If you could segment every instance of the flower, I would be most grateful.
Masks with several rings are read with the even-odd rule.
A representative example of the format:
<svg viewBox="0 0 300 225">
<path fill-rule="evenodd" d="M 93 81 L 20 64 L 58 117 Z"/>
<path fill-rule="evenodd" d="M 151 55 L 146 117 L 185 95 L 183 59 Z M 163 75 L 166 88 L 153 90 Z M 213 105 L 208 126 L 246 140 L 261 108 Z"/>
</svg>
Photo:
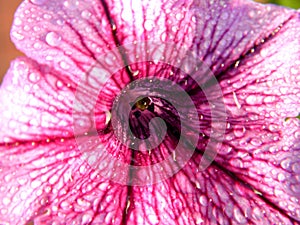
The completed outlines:
<svg viewBox="0 0 300 225">
<path fill-rule="evenodd" d="M 111 2 L 91 0 L 27 0 L 22 3 L 16 12 L 11 36 L 17 47 L 28 56 L 14 60 L 0 88 L 1 121 L 0 136 L 0 218 L 1 224 L 215 224 L 295 224 L 300 221 L 300 155 L 299 151 L 300 59 L 300 37 L 299 11 L 273 6 L 238 0 L 158 1 Z M 172 149 L 178 149 L 174 155 Z"/>
</svg>

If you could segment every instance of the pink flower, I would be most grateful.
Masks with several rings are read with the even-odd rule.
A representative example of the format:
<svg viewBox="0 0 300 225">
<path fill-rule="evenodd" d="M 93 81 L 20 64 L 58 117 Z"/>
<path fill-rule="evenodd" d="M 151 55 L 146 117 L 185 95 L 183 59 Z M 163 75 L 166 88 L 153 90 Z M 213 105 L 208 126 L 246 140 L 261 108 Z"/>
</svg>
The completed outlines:
<svg viewBox="0 0 300 225">
<path fill-rule="evenodd" d="M 25 0 L 15 14 L 11 37 L 18 48 L 28 56 L 13 61 L 0 88 L 1 121 L 0 134 L 0 224 L 188 224 L 296 224 L 300 222 L 300 122 L 299 118 L 300 94 L 300 15 L 298 11 L 270 5 L 263 5 L 243 0 L 152 1 L 56 0 Z"/>
</svg>

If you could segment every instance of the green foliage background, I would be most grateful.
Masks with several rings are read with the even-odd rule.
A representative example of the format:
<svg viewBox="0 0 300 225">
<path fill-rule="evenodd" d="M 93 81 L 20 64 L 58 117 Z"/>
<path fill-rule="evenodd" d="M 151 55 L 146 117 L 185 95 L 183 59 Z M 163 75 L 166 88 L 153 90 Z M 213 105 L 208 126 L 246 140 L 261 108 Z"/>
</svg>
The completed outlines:
<svg viewBox="0 0 300 225">
<path fill-rule="evenodd" d="M 298 0 L 269 0 L 265 2 L 272 3 L 285 6 L 293 8 L 298 9 L 300 8 L 300 1 Z"/>
</svg>

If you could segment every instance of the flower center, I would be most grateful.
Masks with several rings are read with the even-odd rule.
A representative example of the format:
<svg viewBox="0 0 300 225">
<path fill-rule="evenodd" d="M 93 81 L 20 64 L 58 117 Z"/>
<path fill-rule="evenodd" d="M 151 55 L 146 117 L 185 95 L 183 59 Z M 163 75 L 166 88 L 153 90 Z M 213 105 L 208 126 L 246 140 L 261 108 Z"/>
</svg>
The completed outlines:
<svg viewBox="0 0 300 225">
<path fill-rule="evenodd" d="M 145 97 L 141 99 L 136 102 L 134 106 L 139 109 L 143 111 L 147 109 L 151 102 L 151 99 L 149 97 Z"/>
</svg>

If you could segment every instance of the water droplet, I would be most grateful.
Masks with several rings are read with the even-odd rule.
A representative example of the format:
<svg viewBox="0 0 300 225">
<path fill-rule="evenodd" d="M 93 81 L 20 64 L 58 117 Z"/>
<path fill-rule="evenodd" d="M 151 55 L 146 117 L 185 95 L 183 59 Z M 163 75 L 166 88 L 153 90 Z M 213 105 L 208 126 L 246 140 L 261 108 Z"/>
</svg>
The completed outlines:
<svg viewBox="0 0 300 225">
<path fill-rule="evenodd" d="M 64 20 L 60 19 L 59 19 L 55 22 L 59 25 L 62 26 L 64 24 Z"/>
<path fill-rule="evenodd" d="M 257 99 L 256 100 L 256 96 L 252 95 L 251 95 L 247 97 L 246 100 L 246 101 L 249 105 L 254 104 L 255 104 Z"/>
<path fill-rule="evenodd" d="M 242 168 L 243 167 L 243 163 L 241 159 L 237 158 L 234 158 L 230 160 L 230 164 L 235 167 L 238 168 Z"/>
<path fill-rule="evenodd" d="M 237 222 L 241 224 L 246 223 L 246 219 L 242 213 L 239 208 L 235 207 L 233 211 L 234 211 L 234 216 Z"/>
<path fill-rule="evenodd" d="M 283 169 L 288 169 L 290 166 L 290 161 L 292 161 L 288 158 L 287 158 L 283 160 L 280 164 Z"/>
<path fill-rule="evenodd" d="M 278 151 L 278 147 L 276 146 L 272 146 L 269 148 L 269 152 L 273 153 Z"/>
<path fill-rule="evenodd" d="M 40 5 L 44 4 L 47 0 L 30 0 L 31 3 L 36 5 Z"/>
<path fill-rule="evenodd" d="M 293 75 L 297 75 L 298 73 L 298 72 L 297 68 L 293 67 L 290 69 L 291 74 Z"/>
<path fill-rule="evenodd" d="M 285 180 L 285 177 L 283 173 L 279 173 L 278 176 L 278 181 L 282 182 L 283 181 Z"/>
<path fill-rule="evenodd" d="M 4 177 L 4 181 L 9 182 L 10 182 L 12 178 L 12 174 L 8 174 Z"/>
<path fill-rule="evenodd" d="M 300 164 L 298 163 L 294 163 L 292 167 L 293 172 L 297 173 L 295 174 L 300 174 Z"/>
<path fill-rule="evenodd" d="M 59 88 L 62 88 L 63 87 L 63 83 L 59 80 L 56 82 L 56 86 Z"/>
<path fill-rule="evenodd" d="M 255 146 L 259 146 L 263 143 L 262 142 L 260 139 L 254 138 L 249 142 L 253 145 Z"/>
<path fill-rule="evenodd" d="M 61 68 L 66 70 L 70 68 L 70 65 L 65 62 L 66 61 L 61 61 L 60 64 Z"/>
<path fill-rule="evenodd" d="M 41 182 L 40 180 L 34 180 L 33 182 L 32 180 L 31 187 L 32 188 L 34 189 L 40 187 L 42 183 Z"/>
<path fill-rule="evenodd" d="M 49 32 L 48 34 L 47 32 L 46 38 L 47 39 L 45 39 L 47 43 L 51 46 L 55 46 L 59 45 L 59 44 L 61 40 L 61 36 L 55 32 Z"/>
<path fill-rule="evenodd" d="M 264 98 L 264 102 L 267 103 L 271 103 L 275 101 L 275 99 L 276 101 L 275 96 L 268 96 Z"/>
<path fill-rule="evenodd" d="M 203 195 L 199 198 L 201 204 L 204 206 L 207 206 L 208 200 L 207 202 L 207 197 Z"/>
<path fill-rule="evenodd" d="M 91 14 L 91 12 L 87 10 L 84 10 L 84 12 L 83 10 L 81 14 L 82 18 L 86 19 L 90 18 Z"/>
<path fill-rule="evenodd" d="M 5 197 L 2 199 L 2 203 L 5 205 L 8 205 L 11 201 L 9 198 Z"/>
<path fill-rule="evenodd" d="M 44 14 L 43 17 L 45 19 L 51 19 L 52 17 L 52 16 L 48 14 Z"/>
<path fill-rule="evenodd" d="M 254 18 L 256 16 L 256 12 L 252 10 L 252 12 L 251 10 L 248 14 L 250 18 Z"/>
<path fill-rule="evenodd" d="M 175 16 L 178 21 L 180 21 L 183 17 L 184 16 L 180 13 L 177 13 Z"/>
<path fill-rule="evenodd" d="M 68 0 L 64 1 L 63 5 L 67 8 L 72 9 L 72 10 L 77 8 L 79 4 L 79 1 L 77 0 Z"/>
<path fill-rule="evenodd" d="M 49 184 L 53 185 L 54 184 L 59 180 L 59 177 L 57 175 L 53 175 L 49 180 Z"/>
<path fill-rule="evenodd" d="M 145 30 L 150 31 L 154 28 L 154 24 L 153 20 L 147 20 L 144 22 L 144 26 Z"/>
<path fill-rule="evenodd" d="M 84 224 L 88 224 L 92 221 L 93 217 L 93 216 L 86 213 L 86 214 L 83 215 L 82 220 L 83 225 Z"/>
<path fill-rule="evenodd" d="M 20 25 L 22 24 L 22 20 L 18 17 L 15 17 L 14 24 L 15 25 L 19 26 Z"/>
<path fill-rule="evenodd" d="M 19 40 L 23 40 L 24 38 L 25 37 L 21 34 L 15 31 L 13 33 L 12 31 L 12 36 Z"/>
<path fill-rule="evenodd" d="M 274 124 L 270 124 L 272 125 L 268 125 L 270 126 L 268 127 L 271 132 L 277 132 L 278 130 L 278 126 Z"/>
<path fill-rule="evenodd" d="M 265 58 L 266 57 L 268 56 L 268 50 L 264 48 L 260 50 L 260 53 L 261 57 Z"/>
<path fill-rule="evenodd" d="M 40 49 L 41 48 L 41 44 L 37 42 L 32 46 L 36 49 Z"/>
</svg>

